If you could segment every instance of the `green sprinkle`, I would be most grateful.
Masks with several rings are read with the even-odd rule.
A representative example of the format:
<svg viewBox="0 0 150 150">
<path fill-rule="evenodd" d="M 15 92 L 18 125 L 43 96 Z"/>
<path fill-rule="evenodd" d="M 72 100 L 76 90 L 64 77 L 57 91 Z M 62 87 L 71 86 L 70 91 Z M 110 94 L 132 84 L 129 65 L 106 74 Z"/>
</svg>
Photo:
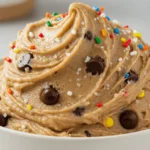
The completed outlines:
<svg viewBox="0 0 150 150">
<path fill-rule="evenodd" d="M 102 44 L 100 43 L 102 42 L 100 38 L 96 36 L 95 38 L 95 42 L 98 44 Z"/>
<path fill-rule="evenodd" d="M 59 14 L 57 12 L 53 12 L 53 16 L 57 16 Z"/>
<path fill-rule="evenodd" d="M 48 22 L 46 23 L 48 27 L 51 27 L 52 25 L 50 21 L 46 21 Z"/>
</svg>

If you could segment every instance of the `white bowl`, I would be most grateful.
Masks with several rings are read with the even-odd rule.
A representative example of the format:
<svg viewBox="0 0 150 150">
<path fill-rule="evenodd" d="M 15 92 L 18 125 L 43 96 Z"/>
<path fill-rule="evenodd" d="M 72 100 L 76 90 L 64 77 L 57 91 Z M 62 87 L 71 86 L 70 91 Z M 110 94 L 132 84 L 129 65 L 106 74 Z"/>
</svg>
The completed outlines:
<svg viewBox="0 0 150 150">
<path fill-rule="evenodd" d="M 16 131 L 8 129 L 2 128 L 0 126 L 0 150 L 149 150 L 150 144 L 149 140 L 150 138 L 150 130 L 133 133 L 124 135 L 110 136 L 106 137 L 90 138 L 74 138 L 56 137 L 52 137 L 37 135 L 35 135 L 27 133 L 23 133 Z"/>
<path fill-rule="evenodd" d="M 43 136 L 39 135 L 35 135 L 27 133 L 24 133 L 0 127 L 0 150 L 150 150 L 150 141 L 149 143 L 150 135 L 150 130 L 147 130 L 129 134 L 103 137 L 93 138 L 75 138 L 53 137 Z M 150 38 L 150 29 L 149 31 L 150 20 L 147 18 L 149 13 L 150 1 L 148 0 L 124 0 L 126 1 L 118 0 L 75 0 L 81 2 L 88 3 L 91 5 L 100 5 L 106 7 L 106 13 L 112 18 L 116 19 L 120 21 L 125 25 L 127 24 L 134 28 L 143 33 L 144 38 L 145 38 L 147 42 Z M 39 16 L 45 12 L 49 10 L 54 11 L 65 12 L 68 6 L 74 0 L 57 0 L 53 1 L 45 0 L 41 1 L 39 0 L 40 5 L 38 5 L 39 9 L 38 13 Z M 6 51 L 2 51 L 0 55 L 6 55 Z M 1 35 L 0 40 L 4 38 Z M 2 45 L 1 49 L 4 49 Z M 13 27 L 11 30 L 13 31 Z M 10 30 L 10 28 L 7 29 Z"/>
</svg>

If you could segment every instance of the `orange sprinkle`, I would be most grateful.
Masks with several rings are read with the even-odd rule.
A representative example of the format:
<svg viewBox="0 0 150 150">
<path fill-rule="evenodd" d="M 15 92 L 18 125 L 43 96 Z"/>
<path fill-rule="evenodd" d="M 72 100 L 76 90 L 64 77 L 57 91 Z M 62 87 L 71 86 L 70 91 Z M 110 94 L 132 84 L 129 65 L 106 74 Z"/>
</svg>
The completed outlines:
<svg viewBox="0 0 150 150">
<path fill-rule="evenodd" d="M 104 7 L 100 7 L 100 11 L 104 11 L 106 9 Z"/>
<path fill-rule="evenodd" d="M 36 48 L 35 45 L 31 45 L 30 48 L 31 49 L 35 49 Z"/>
<path fill-rule="evenodd" d="M 105 37 L 107 36 L 107 32 L 106 29 L 102 29 L 101 33 L 102 31 L 102 36 Z"/>
<path fill-rule="evenodd" d="M 8 87 L 7 91 L 11 96 L 13 93 L 13 91 L 9 88 Z"/>
<path fill-rule="evenodd" d="M 46 18 L 50 18 L 51 16 L 51 15 L 48 11 L 45 15 Z"/>
<path fill-rule="evenodd" d="M 144 45 L 143 51 L 149 50 L 147 49 L 150 48 L 146 45 L 145 47 Z"/>
<path fill-rule="evenodd" d="M 107 19 L 105 18 L 103 18 L 104 22 L 107 22 Z"/>
</svg>

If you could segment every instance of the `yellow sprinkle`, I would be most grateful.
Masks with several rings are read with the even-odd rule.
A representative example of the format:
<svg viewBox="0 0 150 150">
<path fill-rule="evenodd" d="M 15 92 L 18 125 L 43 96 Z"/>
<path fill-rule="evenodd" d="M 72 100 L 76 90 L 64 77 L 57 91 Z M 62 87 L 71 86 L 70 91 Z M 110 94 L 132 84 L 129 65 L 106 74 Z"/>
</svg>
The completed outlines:
<svg viewBox="0 0 150 150">
<path fill-rule="evenodd" d="M 101 33 L 102 31 L 102 36 L 106 37 L 107 36 L 107 32 L 106 29 L 102 29 Z"/>
<path fill-rule="evenodd" d="M 108 128 L 110 128 L 114 126 L 114 120 L 110 117 L 108 117 L 105 121 L 105 126 Z"/>
<path fill-rule="evenodd" d="M 143 98 L 145 96 L 145 92 L 143 91 L 136 97 L 139 98 Z"/>
<path fill-rule="evenodd" d="M 121 40 L 124 44 L 127 40 L 125 38 L 121 38 Z"/>
<path fill-rule="evenodd" d="M 32 110 L 32 106 L 29 104 L 28 103 L 27 108 L 28 110 Z"/>
<path fill-rule="evenodd" d="M 16 53 L 20 53 L 20 49 L 14 49 L 15 54 Z"/>
<path fill-rule="evenodd" d="M 142 36 L 142 34 L 138 32 L 137 32 L 133 34 L 135 35 L 134 36 L 138 38 L 141 38 Z"/>
</svg>

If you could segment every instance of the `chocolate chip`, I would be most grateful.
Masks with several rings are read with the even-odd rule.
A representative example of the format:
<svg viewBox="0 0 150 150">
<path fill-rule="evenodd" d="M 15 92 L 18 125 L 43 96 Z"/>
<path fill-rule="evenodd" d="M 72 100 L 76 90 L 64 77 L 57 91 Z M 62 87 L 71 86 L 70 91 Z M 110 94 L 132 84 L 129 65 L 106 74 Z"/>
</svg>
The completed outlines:
<svg viewBox="0 0 150 150">
<path fill-rule="evenodd" d="M 33 54 L 29 53 L 28 53 L 24 55 L 23 55 L 19 61 L 17 65 L 18 69 L 25 72 L 27 68 L 29 72 L 30 70 L 31 72 L 32 68 L 30 65 L 31 59 L 35 58 L 34 57 Z"/>
<path fill-rule="evenodd" d="M 129 77 L 124 81 L 126 82 L 130 81 L 134 81 L 134 82 L 138 81 L 139 77 L 138 78 L 138 74 L 137 74 L 133 71 L 132 70 L 128 73 L 129 75 Z"/>
<path fill-rule="evenodd" d="M 45 87 L 42 91 L 40 97 L 41 100 L 44 104 L 49 105 L 56 105 L 54 104 L 58 103 L 59 99 L 60 96 L 58 92 L 54 87 L 48 85 L 46 86 Z"/>
<path fill-rule="evenodd" d="M 80 117 L 81 115 L 82 117 L 82 113 L 86 110 L 85 109 L 84 107 L 78 107 L 73 111 L 73 115 L 74 113 L 75 115 Z"/>
<path fill-rule="evenodd" d="M 91 75 L 94 75 L 99 74 L 99 75 L 104 71 L 105 65 L 104 59 L 100 58 L 102 57 L 97 56 L 93 58 L 91 58 L 91 60 L 86 63 L 86 68 L 87 66 L 86 72 L 88 72 L 89 74 L 89 72 L 93 74 Z"/>
<path fill-rule="evenodd" d="M 68 45 L 64 48 L 69 49 L 69 45 Z"/>
<path fill-rule="evenodd" d="M 121 112 L 120 119 L 120 124 L 121 124 L 123 128 L 128 129 L 133 129 L 137 126 L 138 122 L 138 117 L 136 113 L 130 110 L 128 110 L 124 111 L 122 114 Z"/>
<path fill-rule="evenodd" d="M 92 40 L 93 38 L 92 33 L 89 31 L 87 31 L 84 36 L 84 38 L 89 39 L 87 40 Z"/>
<path fill-rule="evenodd" d="M 5 117 L 1 114 L 0 115 L 0 126 L 5 127 L 7 125 L 8 117 L 9 116 Z"/>
<path fill-rule="evenodd" d="M 92 135 L 89 131 L 85 130 L 84 132 L 87 137 L 91 137 Z"/>
</svg>

